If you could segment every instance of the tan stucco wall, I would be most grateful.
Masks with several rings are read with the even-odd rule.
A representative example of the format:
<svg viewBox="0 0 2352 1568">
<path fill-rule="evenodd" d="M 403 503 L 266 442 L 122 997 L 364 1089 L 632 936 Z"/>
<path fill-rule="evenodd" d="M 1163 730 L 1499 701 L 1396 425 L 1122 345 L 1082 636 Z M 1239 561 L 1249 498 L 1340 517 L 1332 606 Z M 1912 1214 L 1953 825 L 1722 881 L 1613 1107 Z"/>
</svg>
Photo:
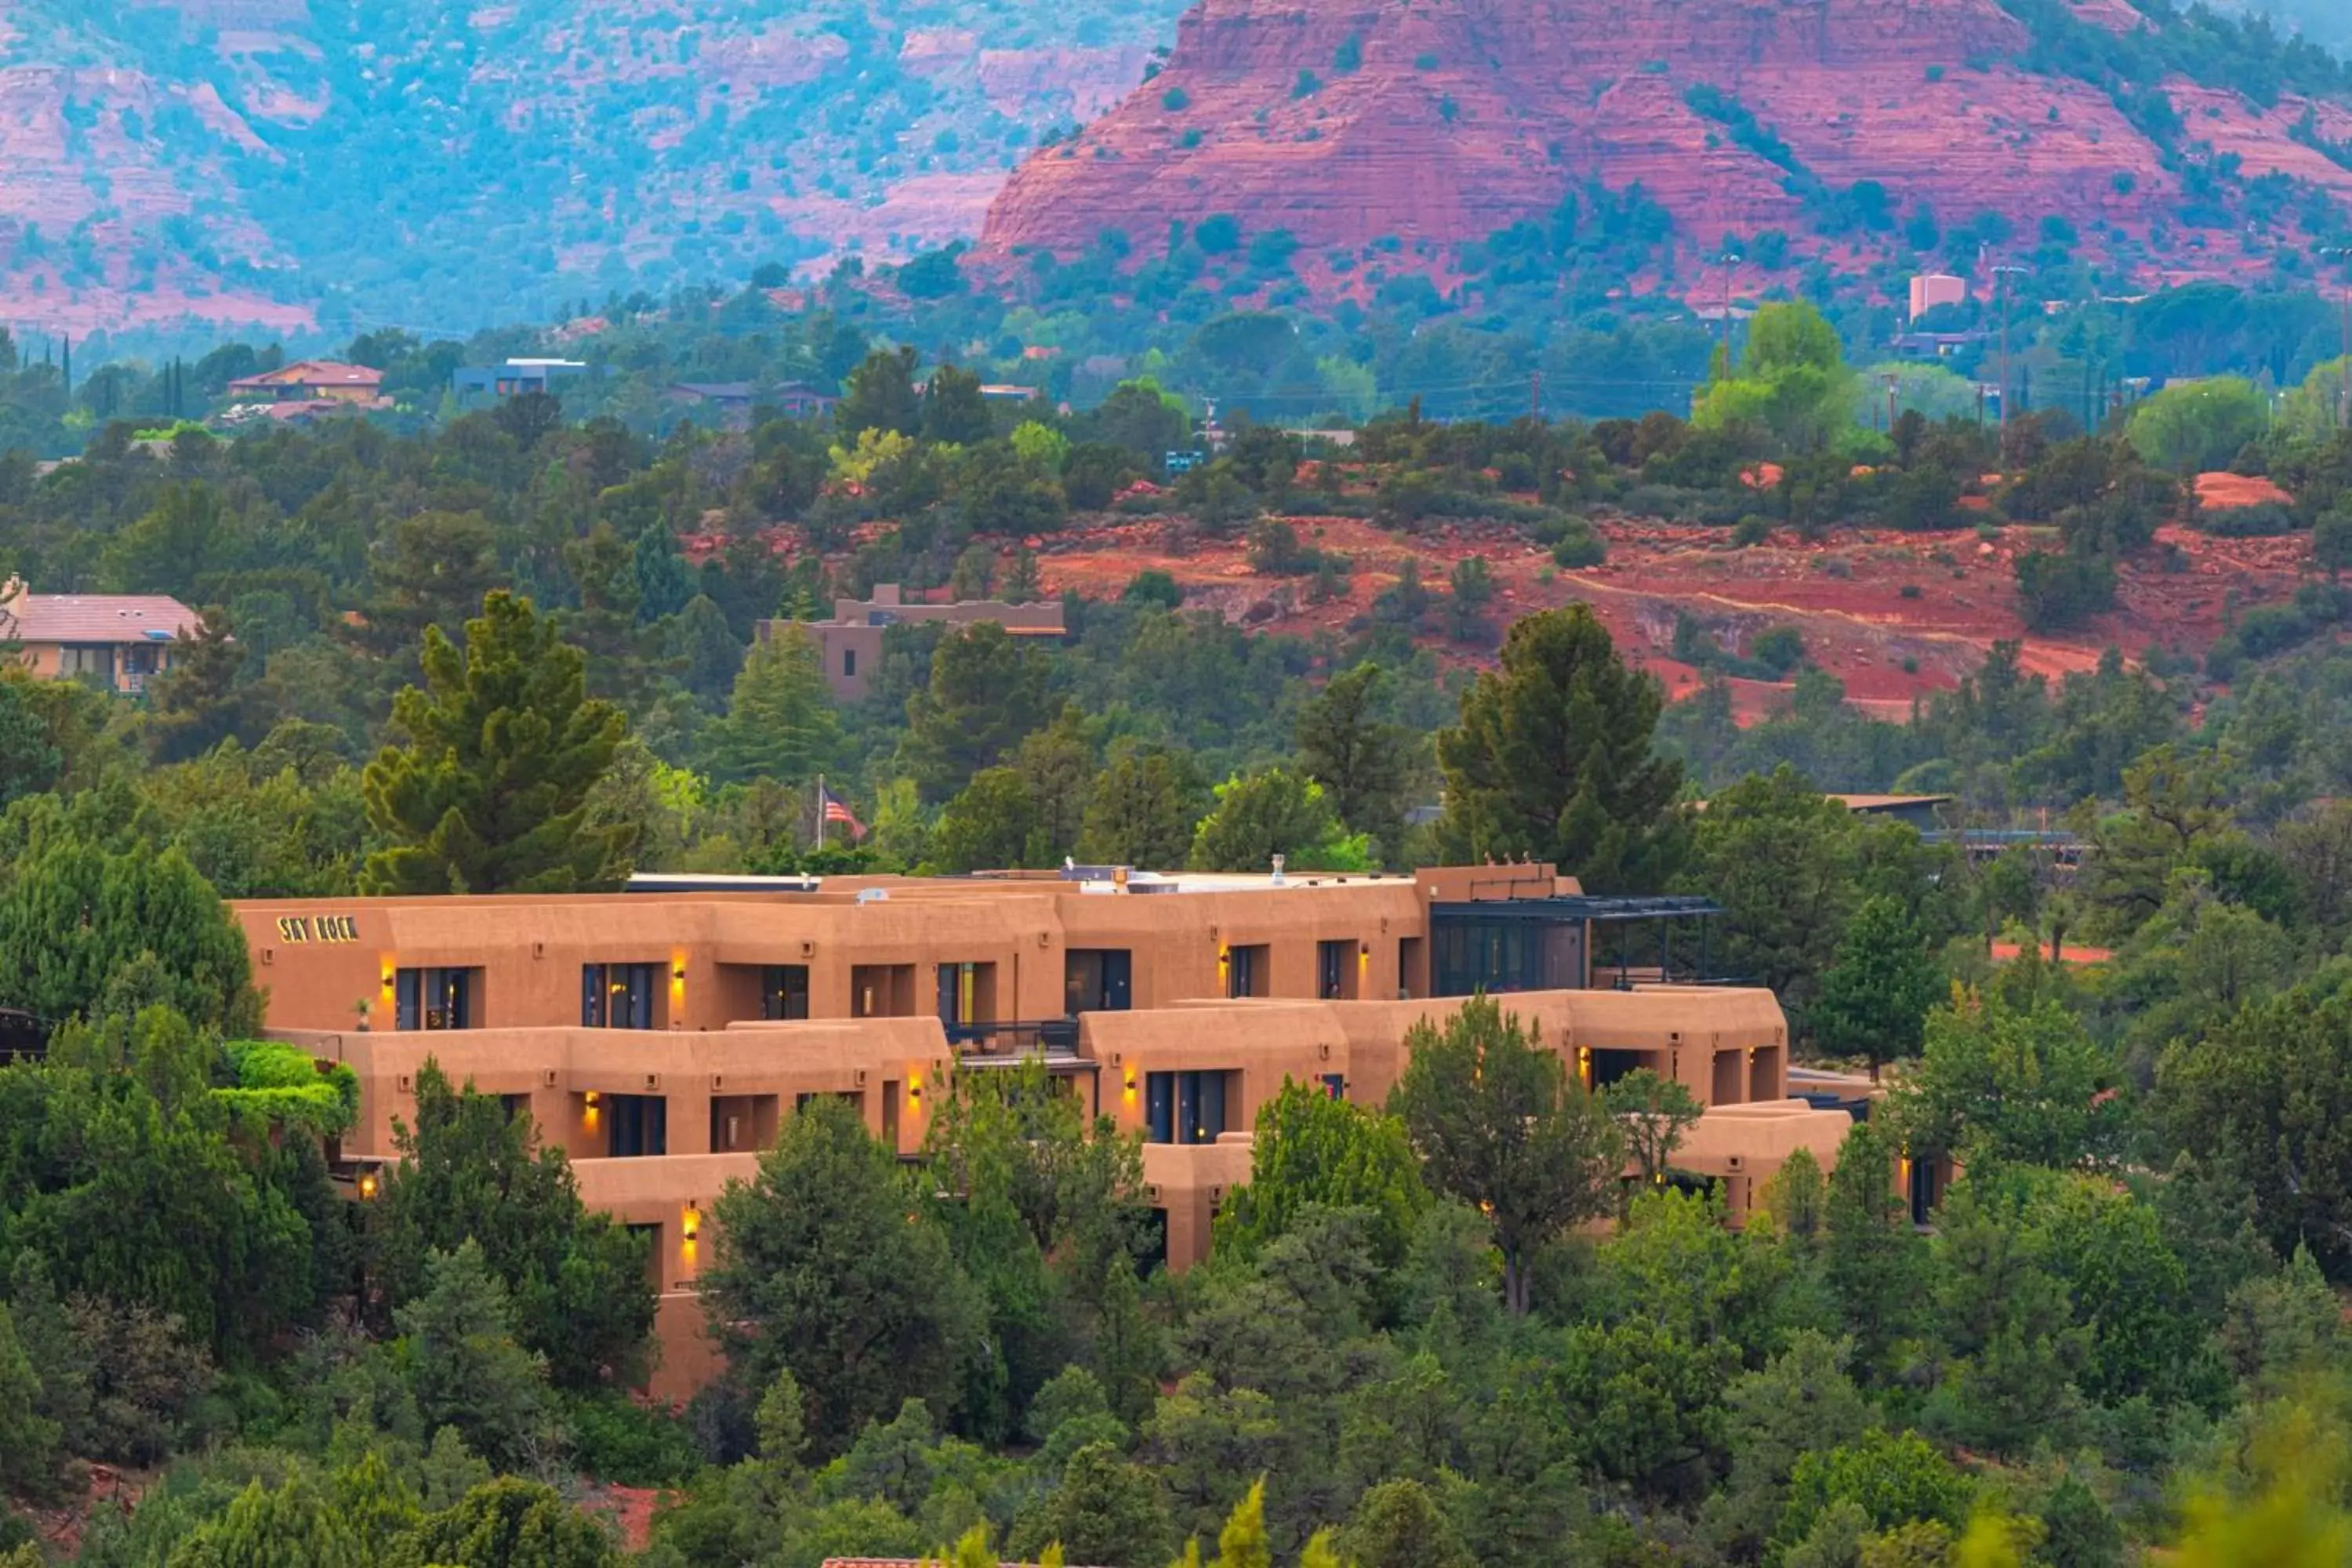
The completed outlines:
<svg viewBox="0 0 2352 1568">
<path fill-rule="evenodd" d="M 757 972 L 764 965 L 806 965 L 812 1017 L 850 1017 L 856 968 L 912 964 L 915 1010 L 932 1011 L 940 963 L 993 963 L 998 1019 L 1044 1019 L 1063 1016 L 1066 953 L 1073 948 L 1129 950 L 1135 1008 L 1224 994 L 1223 956 L 1235 945 L 1267 946 L 1272 994 L 1313 997 L 1319 942 L 1356 942 L 1355 983 L 1361 996 L 1394 996 L 1400 984 L 1400 941 L 1426 934 L 1426 911 L 1412 880 L 1394 877 L 1226 892 L 1085 894 L 1060 881 L 920 883 L 891 879 L 831 880 L 816 894 L 715 894 L 239 901 L 231 907 L 248 935 L 273 1027 L 338 1031 L 354 1026 L 362 998 L 377 1028 L 394 1022 L 393 974 L 401 968 L 480 968 L 479 1026 L 489 1028 L 577 1024 L 583 965 L 649 962 L 661 970 L 657 1020 L 670 1030 L 715 1029 L 757 1014 Z M 856 901 L 861 886 L 887 894 L 878 901 Z"/>
<path fill-rule="evenodd" d="M 670 1395 L 692 1390 L 716 1365 L 691 1291 L 709 1232 L 689 1239 L 729 1180 L 749 1178 L 762 1147 L 803 1095 L 845 1095 L 903 1155 L 917 1152 L 954 1053 L 934 1012 L 940 965 L 991 963 L 997 1021 L 1062 1017 L 1066 955 L 1076 948 L 1129 952 L 1132 1011 L 1085 1013 L 1077 1022 L 1078 1061 L 1059 1064 L 1085 1103 L 1129 1131 L 1145 1126 L 1145 1075 L 1157 1071 L 1231 1071 L 1226 1131 L 1214 1144 L 1146 1146 L 1145 1177 L 1167 1218 L 1169 1260 L 1180 1268 L 1205 1256 L 1218 1204 L 1249 1173 L 1249 1127 L 1286 1079 L 1314 1084 L 1336 1076 L 1350 1101 L 1381 1104 L 1401 1074 L 1412 1028 L 1452 1016 L 1463 999 L 1398 999 L 1399 985 L 1425 986 L 1429 902 L 1574 889 L 1545 868 L 1504 866 L 1389 878 L 1297 877 L 1282 889 L 1213 882 L 1208 890 L 1090 894 L 1056 879 L 828 879 L 821 892 L 248 901 L 231 906 L 252 942 L 271 1031 L 358 1072 L 362 1105 L 343 1152 L 364 1160 L 394 1156 L 394 1122 L 413 1118 L 415 1077 L 430 1058 L 454 1079 L 527 1106 L 543 1139 L 572 1155 L 588 1204 L 651 1231 L 664 1361 L 652 1386 Z M 1832 1162 L 1847 1119 L 1786 1100 L 1786 1019 L 1767 991 L 1659 986 L 1629 992 L 1580 990 L 1505 995 L 1499 1003 L 1589 1080 L 1598 1052 L 1635 1052 L 1710 1106 L 1676 1163 L 1724 1180 L 1736 1215 L 1795 1147 Z M 427 1033 L 394 1030 L 393 972 L 446 966 L 478 971 L 474 1028 Z M 642 1031 L 580 1026 L 581 966 L 613 962 L 656 965 L 659 1027 Z M 667 1155 L 611 1158 L 607 1096 L 659 1095 L 666 1108 Z M 758 970 L 777 963 L 807 968 L 811 1020 L 759 1022 Z M 1226 1000 L 1227 955 L 1242 945 L 1265 949 L 1266 997 Z M 852 1017 L 858 973 L 886 973 L 911 1016 Z M 1345 943 L 1354 1001 L 1317 1000 L 1318 944 Z M 731 1115 L 740 1149 L 711 1147 Z M 365 997 L 373 1027 L 361 1029 L 352 1003 Z"/>
<path fill-rule="evenodd" d="M 898 1149 L 910 1153 L 920 1145 L 925 1094 L 912 1091 L 952 1060 L 942 1028 L 935 1017 L 748 1024 L 726 1030 L 686 1034 L 571 1027 L 393 1033 L 273 1031 L 321 1058 L 352 1066 L 361 1089 L 357 1124 L 343 1141 L 346 1152 L 359 1157 L 392 1157 L 394 1121 L 413 1121 L 415 1075 L 431 1059 L 454 1081 L 488 1094 L 526 1097 L 542 1138 L 582 1162 L 604 1156 L 604 1131 L 585 1096 L 657 1095 L 666 1099 L 669 1157 L 709 1152 L 712 1099 L 775 1096 L 787 1113 L 799 1094 L 857 1095 L 867 1126 L 879 1136 L 891 1117 L 892 1086 L 897 1086 Z M 634 1166 L 659 1162 L 627 1159 L 617 1163 Z"/>
</svg>

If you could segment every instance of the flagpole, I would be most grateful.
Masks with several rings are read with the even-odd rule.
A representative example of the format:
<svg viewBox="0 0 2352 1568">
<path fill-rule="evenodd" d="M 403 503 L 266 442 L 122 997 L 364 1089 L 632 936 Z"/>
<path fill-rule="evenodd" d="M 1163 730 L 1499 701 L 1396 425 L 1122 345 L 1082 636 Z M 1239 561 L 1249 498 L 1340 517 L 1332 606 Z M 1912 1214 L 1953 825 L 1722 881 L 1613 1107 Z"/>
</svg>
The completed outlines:
<svg viewBox="0 0 2352 1568">
<path fill-rule="evenodd" d="M 823 774 L 818 774 L 816 782 L 816 811 L 815 848 L 823 850 L 824 841 L 825 808 L 825 790 Z"/>
</svg>

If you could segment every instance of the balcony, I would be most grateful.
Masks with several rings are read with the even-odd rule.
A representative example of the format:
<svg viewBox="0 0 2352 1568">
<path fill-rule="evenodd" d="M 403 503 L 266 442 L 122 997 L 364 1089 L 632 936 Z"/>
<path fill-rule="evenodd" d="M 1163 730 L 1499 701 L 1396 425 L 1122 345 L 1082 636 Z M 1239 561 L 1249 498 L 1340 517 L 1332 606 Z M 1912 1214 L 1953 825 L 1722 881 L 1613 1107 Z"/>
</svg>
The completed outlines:
<svg viewBox="0 0 2352 1568">
<path fill-rule="evenodd" d="M 1077 1021 L 1067 1017 L 1047 1020 L 956 1023 L 943 1025 L 950 1044 L 956 1049 L 961 1066 L 1011 1065 L 1037 1058 L 1056 1065 L 1079 1062 Z"/>
</svg>

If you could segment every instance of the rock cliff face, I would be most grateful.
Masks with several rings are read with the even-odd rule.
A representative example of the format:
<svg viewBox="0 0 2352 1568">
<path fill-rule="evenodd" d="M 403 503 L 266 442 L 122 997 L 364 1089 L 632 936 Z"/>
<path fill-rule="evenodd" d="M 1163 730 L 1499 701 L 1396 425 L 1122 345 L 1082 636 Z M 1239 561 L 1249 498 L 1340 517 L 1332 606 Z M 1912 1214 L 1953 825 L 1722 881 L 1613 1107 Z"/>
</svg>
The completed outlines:
<svg viewBox="0 0 2352 1568">
<path fill-rule="evenodd" d="M 1710 247 L 1723 235 L 1778 226 L 1803 243 L 1821 202 L 1863 180 L 1881 181 L 1897 212 L 1924 202 L 1947 221 L 2000 210 L 2027 237 L 2045 216 L 2140 232 L 2182 194 L 2158 149 L 2097 87 L 2017 68 L 2026 32 L 1990 0 L 1204 0 L 1180 21 L 1178 44 L 1163 72 L 1073 142 L 1033 154 L 997 196 L 984 230 L 984 255 L 1043 248 L 1068 256 L 1114 228 L 1146 256 L 1166 245 L 1171 225 L 1230 212 L 1246 234 L 1286 228 L 1310 254 L 1391 239 L 1450 247 L 1546 212 L 1590 181 L 1642 191 L 1672 212 L 1679 237 Z M 2265 112 L 2226 95 L 2207 95 L 2188 134 L 2237 149 L 2249 174 L 2275 166 L 2352 199 L 2352 173 L 2288 135 L 2305 106 L 2294 99 Z M 2340 110 L 2319 106 L 2321 128 L 2344 124 Z M 2085 16 L 2101 26 L 2137 25 L 2124 16 Z"/>
</svg>

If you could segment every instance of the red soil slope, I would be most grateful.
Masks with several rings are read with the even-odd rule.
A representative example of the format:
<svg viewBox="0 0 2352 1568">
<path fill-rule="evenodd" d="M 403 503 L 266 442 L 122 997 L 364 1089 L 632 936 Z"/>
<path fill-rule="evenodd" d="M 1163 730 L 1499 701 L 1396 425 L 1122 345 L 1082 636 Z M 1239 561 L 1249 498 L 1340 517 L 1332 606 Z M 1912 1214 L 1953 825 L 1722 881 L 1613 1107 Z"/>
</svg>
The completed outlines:
<svg viewBox="0 0 2352 1568">
<path fill-rule="evenodd" d="M 1678 615 L 1696 616 L 1728 651 L 1744 652 L 1757 634 L 1777 625 L 1798 628 L 1814 662 L 1841 679 L 1857 707 L 1899 720 L 1919 694 L 1950 688 L 1979 663 L 1995 639 L 2022 639 L 2026 668 L 2053 677 L 2092 668 L 2109 645 L 2135 658 L 2151 646 L 2200 654 L 2220 636 L 2228 602 L 2243 608 L 2288 598 L 2309 563 L 2306 536 L 2231 541 L 2168 529 L 2159 538 L 2179 549 L 2175 571 L 2152 559 L 2122 568 L 2116 612 L 2063 637 L 2029 636 L 2018 611 L 2013 575 L 2017 552 L 2050 544 L 2034 531 L 2011 527 L 1989 542 L 1971 530 L 1947 533 L 1839 532 L 1816 544 L 1782 533 L 1748 551 L 1727 549 L 1723 531 L 1632 520 L 1601 520 L 1610 558 L 1600 568 L 1557 571 L 1546 553 L 1501 530 L 1463 526 L 1406 538 L 1349 518 L 1295 518 L 1301 540 L 1348 555 L 1355 566 L 1346 596 L 1311 604 L 1308 581 L 1253 574 L 1238 542 L 1210 542 L 1187 554 L 1166 554 L 1160 522 L 1104 524 L 1036 541 L 1047 590 L 1113 597 L 1139 570 L 1165 569 L 1187 588 L 1189 605 L 1219 610 L 1235 622 L 1265 630 L 1339 630 L 1368 613 L 1409 557 L 1420 561 L 1423 581 L 1441 585 L 1457 561 L 1473 554 L 1486 558 L 1499 588 L 1490 618 L 1497 627 L 1528 614 L 1580 600 L 1591 604 L 1630 658 L 1656 674 L 1676 700 L 1698 690 L 1701 675 L 1671 657 Z M 1735 706 L 1745 721 L 1786 699 L 1786 684 L 1735 680 Z M 1433 643 L 1450 662 L 1486 663 L 1492 649 Z"/>
<path fill-rule="evenodd" d="M 2179 197 L 2179 180 L 2104 92 L 2077 80 L 2032 75 L 2006 63 L 2025 43 L 2023 28 L 1993 0 L 1426 0 L 1404 6 L 1361 0 L 1205 0 L 1184 16 L 1168 68 L 1071 143 L 1041 151 L 1017 171 L 989 212 L 983 255 L 1039 247 L 1066 255 L 1118 228 L 1146 255 L 1164 247 L 1171 224 L 1231 212 L 1247 233 L 1287 228 L 1311 257 L 1389 237 L 1446 247 L 1548 211 L 1591 178 L 1621 190 L 1637 184 L 1702 245 L 1773 226 L 1802 237 L 1810 229 L 1785 168 L 1751 151 L 1686 100 L 1702 85 L 1736 99 L 1783 138 L 1800 166 L 1832 192 L 1866 178 L 1883 182 L 1899 205 L 1923 201 L 1948 216 L 2000 209 L 2027 236 L 2042 216 L 2064 216 L 2086 233 L 2103 221 L 2138 236 Z M 2240 155 L 2249 174 L 2276 167 L 2352 199 L 2352 174 L 2287 135 L 2307 106 L 2294 99 L 2269 111 L 2179 82 L 2176 100 L 2201 139 Z M 2233 274 L 2258 264 L 2241 237 L 2223 234 L 2154 269 L 2178 276 Z M 2321 104 L 2316 120 L 2333 137 L 2352 134 L 2352 114 Z M 1335 65 L 1350 49 L 1361 58 L 1352 72 Z M 1301 94 L 1303 70 L 1321 84 Z"/>
</svg>

